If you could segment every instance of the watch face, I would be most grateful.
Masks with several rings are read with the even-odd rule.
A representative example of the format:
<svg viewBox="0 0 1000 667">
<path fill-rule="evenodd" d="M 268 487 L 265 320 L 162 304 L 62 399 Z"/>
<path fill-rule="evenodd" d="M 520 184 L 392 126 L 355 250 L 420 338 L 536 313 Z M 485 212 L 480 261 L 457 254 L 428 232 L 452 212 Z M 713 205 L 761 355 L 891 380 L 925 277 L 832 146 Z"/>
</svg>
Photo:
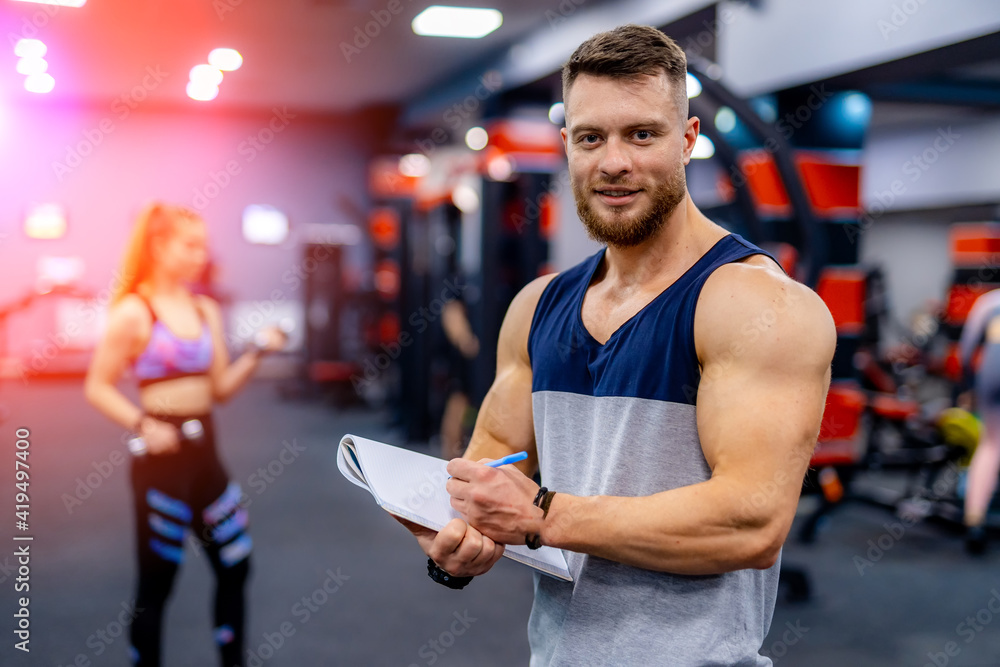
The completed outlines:
<svg viewBox="0 0 1000 667">
<path fill-rule="evenodd" d="M 460 589 L 465 587 L 474 577 L 458 577 L 451 575 L 436 565 L 432 559 L 428 558 L 428 574 L 433 581 L 454 589 Z"/>
</svg>

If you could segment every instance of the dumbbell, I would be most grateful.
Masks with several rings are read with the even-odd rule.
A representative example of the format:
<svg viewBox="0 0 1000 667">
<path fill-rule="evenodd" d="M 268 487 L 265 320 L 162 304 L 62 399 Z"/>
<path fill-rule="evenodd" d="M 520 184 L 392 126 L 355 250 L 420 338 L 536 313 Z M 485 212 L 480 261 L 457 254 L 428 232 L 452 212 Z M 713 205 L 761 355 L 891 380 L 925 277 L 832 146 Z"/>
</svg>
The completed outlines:
<svg viewBox="0 0 1000 667">
<path fill-rule="evenodd" d="M 180 427 L 181 440 L 191 442 L 200 446 L 203 442 L 205 433 L 203 425 L 199 419 L 191 419 L 182 423 Z M 148 450 L 148 446 L 144 438 L 139 435 L 128 440 L 127 446 L 132 455 L 138 457 L 145 456 Z"/>
<path fill-rule="evenodd" d="M 264 331 L 259 331 L 254 336 L 251 343 L 251 348 L 261 352 L 265 350 L 268 342 L 268 338 Z M 281 318 L 277 325 L 278 329 L 288 337 L 294 329 L 294 321 L 290 318 Z"/>
</svg>

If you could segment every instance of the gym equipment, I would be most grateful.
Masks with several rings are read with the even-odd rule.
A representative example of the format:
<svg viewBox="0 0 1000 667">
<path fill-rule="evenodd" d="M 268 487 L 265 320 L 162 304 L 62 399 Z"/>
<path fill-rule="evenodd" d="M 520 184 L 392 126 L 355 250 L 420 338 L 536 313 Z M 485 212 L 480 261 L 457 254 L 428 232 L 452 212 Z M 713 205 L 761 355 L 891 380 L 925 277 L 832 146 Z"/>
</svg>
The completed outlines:
<svg viewBox="0 0 1000 667">
<path fill-rule="evenodd" d="M 191 419 L 182 423 L 179 429 L 181 440 L 200 445 L 204 443 L 204 427 L 201 421 L 197 419 Z M 144 457 L 148 452 L 148 445 L 145 439 L 139 436 L 128 439 L 127 446 L 132 455 L 138 457 Z"/>
<path fill-rule="evenodd" d="M 268 342 L 266 334 L 262 331 L 259 331 L 253 336 L 251 348 L 259 352 L 265 351 Z M 295 330 L 294 321 L 290 318 L 282 318 L 277 325 L 278 329 L 287 337 Z"/>
<path fill-rule="evenodd" d="M 937 420 L 937 425 L 940 430 L 943 440 L 948 444 L 960 447 L 966 452 L 957 462 L 962 466 L 968 466 L 978 444 L 981 431 L 981 424 L 978 418 L 970 412 L 961 408 L 954 407 L 942 411 Z"/>
</svg>

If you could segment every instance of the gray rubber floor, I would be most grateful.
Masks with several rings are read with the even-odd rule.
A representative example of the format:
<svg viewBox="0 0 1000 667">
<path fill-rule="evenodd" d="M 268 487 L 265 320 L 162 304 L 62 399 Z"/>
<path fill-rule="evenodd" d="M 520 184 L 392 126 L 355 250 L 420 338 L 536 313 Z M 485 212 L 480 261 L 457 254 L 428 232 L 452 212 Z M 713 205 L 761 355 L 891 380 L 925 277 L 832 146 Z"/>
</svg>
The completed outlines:
<svg viewBox="0 0 1000 667">
<path fill-rule="evenodd" d="M 345 432 L 392 439 L 383 414 L 339 411 L 319 402 L 281 402 L 270 383 L 255 383 L 217 413 L 223 459 L 249 497 L 255 551 L 249 601 L 249 665 L 287 666 L 338 665 L 527 665 L 528 655 L 525 627 L 533 592 L 529 570 L 506 560 L 463 592 L 446 590 L 426 578 L 424 558 L 410 535 L 381 511 L 364 491 L 346 482 L 336 469 L 335 446 Z M 132 522 L 124 460 L 121 431 L 86 406 L 79 381 L 34 381 L 26 386 L 13 380 L 0 384 L 0 399 L 12 416 L 1 426 L 0 498 L 8 518 L 0 535 L 0 598 L 0 665 L 127 665 L 127 630 L 134 576 Z M 934 527 L 919 525 L 897 532 L 888 513 L 854 505 L 831 518 L 815 545 L 787 544 L 783 562 L 808 570 L 814 597 L 804 604 L 779 602 L 764 650 L 780 666 L 1000 665 L 1000 622 L 989 606 L 1000 611 L 1000 547 L 978 561 L 965 557 L 958 539 Z M 211 573 L 205 560 L 191 544 L 166 617 L 165 666 L 215 666 L 210 617 Z M 30 654 L 15 650 L 14 613 L 18 611 L 13 535 L 31 535 L 30 590 Z M 14 433 L 19 426 L 30 429 L 30 531 L 14 528 Z"/>
</svg>

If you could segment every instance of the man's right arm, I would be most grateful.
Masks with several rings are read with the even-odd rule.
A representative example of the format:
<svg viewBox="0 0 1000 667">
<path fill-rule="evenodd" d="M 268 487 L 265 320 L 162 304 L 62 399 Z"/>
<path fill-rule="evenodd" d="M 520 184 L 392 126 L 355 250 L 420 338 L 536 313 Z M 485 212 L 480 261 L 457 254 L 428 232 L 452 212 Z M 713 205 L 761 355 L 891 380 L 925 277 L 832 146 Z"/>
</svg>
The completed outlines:
<svg viewBox="0 0 1000 667">
<path fill-rule="evenodd" d="M 463 457 L 470 460 L 495 459 L 521 451 L 528 451 L 528 459 L 515 465 L 530 477 L 538 466 L 533 426 L 531 388 L 532 374 L 528 349 L 528 336 L 535 309 L 543 290 L 556 274 L 551 274 L 535 280 L 520 291 L 509 307 L 499 334 L 496 377 L 480 408 L 471 441 Z"/>
<path fill-rule="evenodd" d="M 531 392 L 532 377 L 527 348 L 528 335 L 536 306 L 544 288 L 556 275 L 552 274 L 538 278 L 521 290 L 511 303 L 501 327 L 498 345 L 496 377 L 480 409 L 471 442 L 463 458 L 475 460 L 500 458 L 508 454 L 524 451 L 529 453 L 529 458 L 516 465 L 530 476 L 538 465 L 532 415 Z M 455 518 L 438 533 L 399 518 L 415 536 L 424 552 L 440 567 L 454 576 L 475 576 L 487 572 L 503 554 L 504 547 L 484 535 L 461 519 Z"/>
</svg>

